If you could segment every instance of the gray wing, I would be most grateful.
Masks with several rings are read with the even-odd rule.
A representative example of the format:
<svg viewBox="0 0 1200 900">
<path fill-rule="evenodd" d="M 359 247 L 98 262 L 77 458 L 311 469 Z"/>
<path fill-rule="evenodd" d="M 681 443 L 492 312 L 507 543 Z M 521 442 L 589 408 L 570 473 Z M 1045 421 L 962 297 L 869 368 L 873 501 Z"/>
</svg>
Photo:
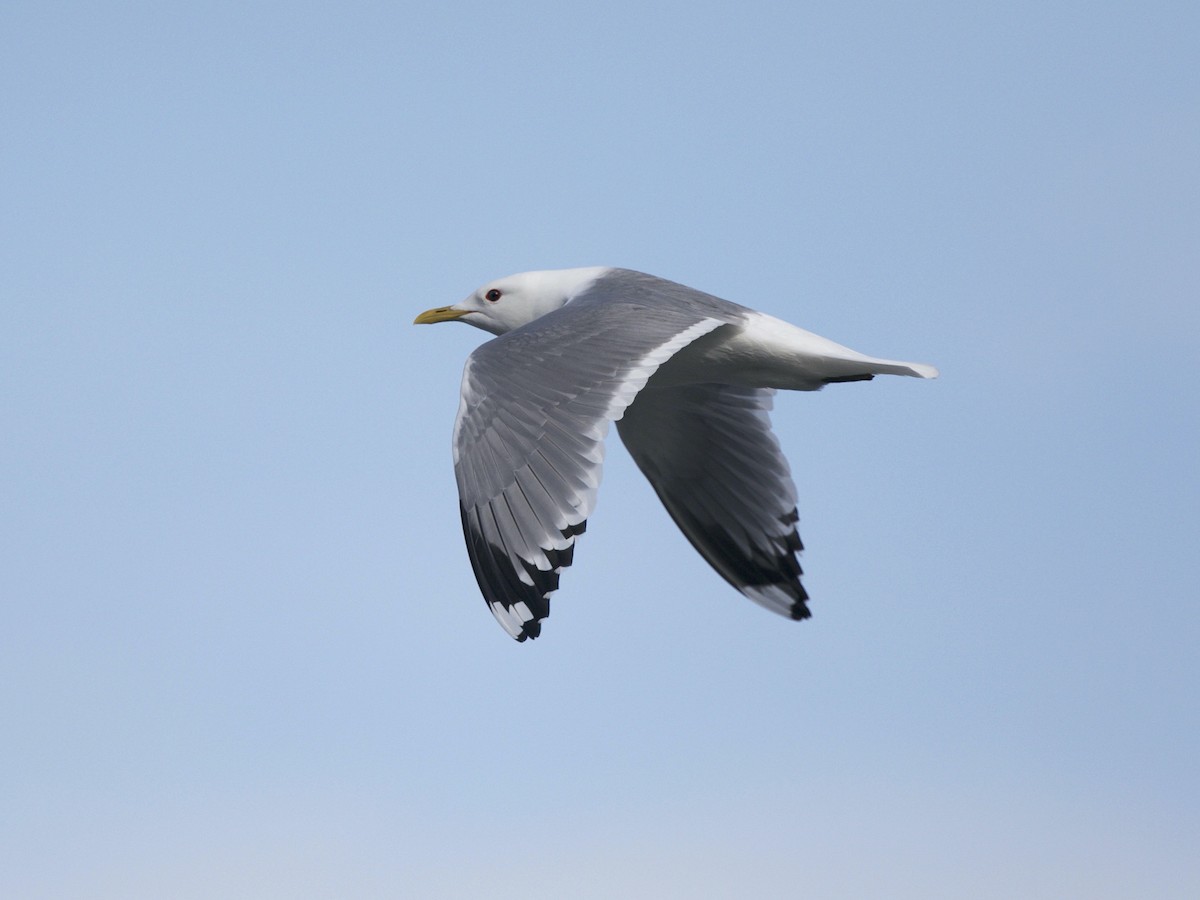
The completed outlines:
<svg viewBox="0 0 1200 900">
<path fill-rule="evenodd" d="M 620 417 L 659 365 L 685 345 L 741 314 L 732 303 L 728 312 L 619 301 L 600 295 L 582 297 L 526 326 L 483 344 L 467 359 L 454 438 L 455 465 L 465 540 L 479 586 L 497 621 L 517 640 L 536 637 L 549 610 L 549 596 L 558 586 L 560 571 L 571 563 L 575 539 L 584 530 L 600 482 L 604 439 L 610 422 Z"/>
<path fill-rule="evenodd" d="M 684 535 L 721 576 L 746 596 L 770 610 L 797 620 L 809 617 L 806 592 L 799 579 L 802 573 L 796 554 L 803 548 L 797 532 L 796 494 L 787 463 L 770 428 L 771 390 L 716 384 L 695 384 L 642 391 L 618 424 L 619 435 Z"/>
</svg>

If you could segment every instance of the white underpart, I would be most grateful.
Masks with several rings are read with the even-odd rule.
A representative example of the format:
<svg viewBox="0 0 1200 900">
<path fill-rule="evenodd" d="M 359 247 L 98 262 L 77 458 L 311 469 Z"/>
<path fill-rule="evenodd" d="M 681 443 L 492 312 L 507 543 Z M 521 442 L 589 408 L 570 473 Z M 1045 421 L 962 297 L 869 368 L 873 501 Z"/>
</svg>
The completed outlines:
<svg viewBox="0 0 1200 900">
<path fill-rule="evenodd" d="M 502 337 L 519 328 L 510 341 L 481 346 L 465 363 L 453 451 L 470 556 L 491 611 L 507 633 L 520 640 L 536 635 L 557 579 L 540 574 L 571 564 L 553 551 L 566 554 L 594 507 L 601 476 L 605 438 L 612 421 L 677 523 L 716 570 L 736 588 L 768 609 L 797 618 L 808 613 L 796 563 L 795 490 L 767 414 L 773 389 L 816 390 L 833 381 L 859 380 L 883 374 L 936 378 L 934 367 L 868 356 L 773 317 L 636 272 L 597 268 L 520 273 L 485 285 L 456 306 L 432 311 L 421 322 L 454 318 Z"/>
<path fill-rule="evenodd" d="M 870 357 L 767 314 L 750 311 L 741 326 L 698 340 L 681 350 L 656 374 L 652 387 L 702 382 L 715 382 L 767 388 L 794 390 L 818 390 L 830 379 L 879 374 L 891 374 L 927 378 L 937 378 L 938 371 L 930 365 Z"/>
</svg>

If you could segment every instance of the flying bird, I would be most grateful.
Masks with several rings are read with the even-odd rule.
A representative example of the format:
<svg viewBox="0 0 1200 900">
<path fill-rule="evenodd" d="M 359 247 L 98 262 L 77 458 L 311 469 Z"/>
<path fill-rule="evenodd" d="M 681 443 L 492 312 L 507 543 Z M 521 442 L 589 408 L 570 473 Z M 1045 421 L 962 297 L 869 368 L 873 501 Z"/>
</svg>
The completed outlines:
<svg viewBox="0 0 1200 900">
<path fill-rule="evenodd" d="M 611 422 L 679 528 L 708 563 L 738 591 L 769 610 L 796 620 L 810 617 L 797 554 L 801 550 L 795 486 L 768 417 L 775 389 L 815 391 L 831 383 L 869 380 L 878 374 L 936 378 L 933 366 L 869 357 L 768 315 L 664 279 L 626 269 L 595 267 L 520 273 L 485 284 L 458 304 L 430 309 L 416 317 L 414 324 L 462 321 L 498 336 L 475 349 L 466 360 L 453 436 L 453 456 L 467 550 L 483 597 L 500 625 L 517 641 L 538 637 L 562 570 L 571 564 L 575 545 L 596 502 L 607 430 Z"/>
</svg>

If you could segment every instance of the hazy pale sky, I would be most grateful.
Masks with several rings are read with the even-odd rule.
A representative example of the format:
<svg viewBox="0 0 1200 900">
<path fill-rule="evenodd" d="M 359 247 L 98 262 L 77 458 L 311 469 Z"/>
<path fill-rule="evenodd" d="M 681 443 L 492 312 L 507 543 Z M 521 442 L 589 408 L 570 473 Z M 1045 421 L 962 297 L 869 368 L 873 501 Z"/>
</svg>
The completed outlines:
<svg viewBox="0 0 1200 900">
<path fill-rule="evenodd" d="M 1000 4 L 445 3 L 433 8 L 381 3 L 7 3 L 0 15 L 0 604 L 0 896 L 27 898 L 339 898 L 444 897 L 1189 898 L 1200 896 L 1200 605 L 1197 601 L 1200 488 L 1200 8 L 1193 3 L 1041 3 Z M 487 335 L 460 325 L 412 328 L 412 316 L 516 270 L 610 264 L 649 271 L 771 313 L 870 354 L 936 363 L 940 380 L 886 379 L 779 397 L 773 419 L 796 479 L 813 620 L 791 624 L 740 598 L 693 552 L 613 435 L 598 506 L 538 641 L 518 646 L 498 628 L 480 597 L 462 545 L 449 445 L 463 359 Z"/>
</svg>

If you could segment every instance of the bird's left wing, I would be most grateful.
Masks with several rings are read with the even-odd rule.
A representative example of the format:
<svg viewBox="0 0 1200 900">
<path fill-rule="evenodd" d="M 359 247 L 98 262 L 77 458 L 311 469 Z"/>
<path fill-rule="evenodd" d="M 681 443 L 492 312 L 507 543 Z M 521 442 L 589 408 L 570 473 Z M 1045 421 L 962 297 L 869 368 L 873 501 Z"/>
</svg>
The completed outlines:
<svg viewBox="0 0 1200 900">
<path fill-rule="evenodd" d="M 729 321 L 731 317 L 698 314 L 693 310 L 585 297 L 477 348 L 468 359 L 463 376 L 460 405 L 454 431 L 454 456 L 465 540 L 480 590 L 497 620 L 518 641 L 537 636 L 549 609 L 548 595 L 557 589 L 561 569 L 570 565 L 576 536 L 583 532 L 600 482 L 604 439 L 610 422 L 619 418 L 657 368 L 681 348 Z"/>
</svg>

